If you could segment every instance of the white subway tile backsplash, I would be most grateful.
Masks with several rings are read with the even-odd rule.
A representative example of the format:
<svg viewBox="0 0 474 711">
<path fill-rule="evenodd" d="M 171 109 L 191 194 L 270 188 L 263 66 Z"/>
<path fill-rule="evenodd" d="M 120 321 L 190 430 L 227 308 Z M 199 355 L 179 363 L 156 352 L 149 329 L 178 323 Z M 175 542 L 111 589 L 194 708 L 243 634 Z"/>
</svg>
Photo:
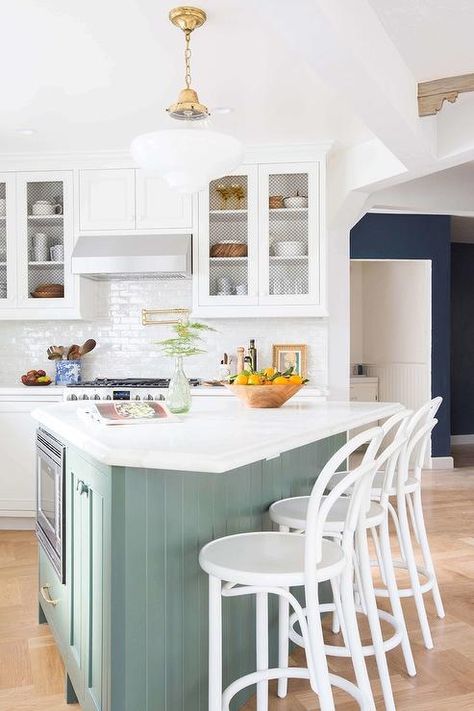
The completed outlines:
<svg viewBox="0 0 474 711">
<path fill-rule="evenodd" d="M 15 384 L 22 373 L 32 368 L 44 368 L 50 375 L 54 375 L 54 363 L 47 360 L 46 349 L 51 344 L 62 345 L 79 344 L 92 337 L 97 340 L 97 349 L 85 357 L 83 363 L 83 378 L 104 377 L 147 377 L 171 375 L 172 363 L 160 354 L 155 342 L 170 335 L 170 326 L 141 326 L 141 308 L 191 307 L 192 299 L 191 282 L 129 281 L 104 283 L 99 291 L 104 302 L 100 310 L 105 316 L 92 322 L 60 321 L 0 321 L 0 385 Z M 271 363 L 272 343 L 305 343 L 309 346 L 308 375 L 312 384 L 326 385 L 328 368 L 327 321 L 322 319 L 302 318 L 289 319 L 271 318 L 237 319 L 209 319 L 208 324 L 217 330 L 204 335 L 206 354 L 189 358 L 185 364 L 187 374 L 191 377 L 215 378 L 218 366 L 224 352 L 234 356 L 239 345 L 248 346 L 249 338 L 255 338 L 261 366 Z"/>
</svg>

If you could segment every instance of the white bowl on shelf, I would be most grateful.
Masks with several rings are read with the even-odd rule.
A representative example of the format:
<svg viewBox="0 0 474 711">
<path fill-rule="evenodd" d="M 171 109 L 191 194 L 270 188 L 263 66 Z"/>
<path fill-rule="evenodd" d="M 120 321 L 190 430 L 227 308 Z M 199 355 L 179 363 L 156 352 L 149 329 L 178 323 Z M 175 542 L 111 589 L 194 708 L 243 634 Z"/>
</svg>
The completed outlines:
<svg viewBox="0 0 474 711">
<path fill-rule="evenodd" d="M 283 204 L 285 208 L 308 208 L 308 198 L 305 196 L 295 195 L 297 196 L 293 196 L 287 197 L 283 199 Z"/>
<path fill-rule="evenodd" d="M 278 257 L 287 257 L 306 256 L 306 246 L 302 241 L 298 240 L 280 240 L 274 242 L 273 247 L 274 255 Z"/>
</svg>

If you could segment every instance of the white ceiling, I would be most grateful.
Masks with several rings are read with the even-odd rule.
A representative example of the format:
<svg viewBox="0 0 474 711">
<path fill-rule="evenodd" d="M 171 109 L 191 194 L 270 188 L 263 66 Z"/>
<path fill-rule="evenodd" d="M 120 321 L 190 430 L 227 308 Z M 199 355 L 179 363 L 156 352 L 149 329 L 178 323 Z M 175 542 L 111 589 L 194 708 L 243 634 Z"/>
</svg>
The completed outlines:
<svg viewBox="0 0 474 711">
<path fill-rule="evenodd" d="M 168 22 L 167 15 L 173 0 L 80 0 L 16 0 L 3 6 L 0 26 L 0 64 L 2 71 L 0 126 L 0 153 L 91 150 L 125 148 L 136 133 L 152 130 L 168 120 L 162 109 L 174 100 L 183 83 L 182 50 L 183 36 Z M 256 5 L 249 0 L 205 0 L 204 7 L 208 13 L 208 23 L 193 36 L 193 83 L 200 93 L 200 99 L 210 107 L 226 105 L 236 109 L 231 115 L 214 117 L 218 127 L 227 127 L 247 143 L 298 142 L 332 139 L 344 146 L 370 138 L 371 134 L 337 96 L 317 79 L 306 64 L 273 36 L 264 19 L 254 12 Z M 29 137 L 17 134 L 19 128 L 34 128 L 38 133 Z"/>
<path fill-rule="evenodd" d="M 474 72 L 474 55 L 473 46 L 474 24 L 474 0 L 369 0 L 384 26 L 388 34 L 418 81 L 430 80 L 441 77 Z"/>
</svg>

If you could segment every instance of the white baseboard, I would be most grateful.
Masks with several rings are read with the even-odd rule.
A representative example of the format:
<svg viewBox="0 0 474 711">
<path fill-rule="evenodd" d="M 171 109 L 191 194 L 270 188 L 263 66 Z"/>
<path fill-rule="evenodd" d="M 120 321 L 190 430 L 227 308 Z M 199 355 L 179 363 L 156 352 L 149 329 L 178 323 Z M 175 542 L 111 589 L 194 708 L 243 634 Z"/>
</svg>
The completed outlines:
<svg viewBox="0 0 474 711">
<path fill-rule="evenodd" d="M 451 438 L 451 444 L 474 444 L 474 434 L 466 434 L 462 435 L 452 435 Z"/>
<path fill-rule="evenodd" d="M 431 469 L 441 470 L 445 470 L 454 469 L 454 461 L 452 456 L 446 456 L 442 457 L 431 457 Z"/>
<path fill-rule="evenodd" d="M 0 516 L 0 530 L 34 530 L 36 521 L 35 517 L 13 516 Z"/>
</svg>

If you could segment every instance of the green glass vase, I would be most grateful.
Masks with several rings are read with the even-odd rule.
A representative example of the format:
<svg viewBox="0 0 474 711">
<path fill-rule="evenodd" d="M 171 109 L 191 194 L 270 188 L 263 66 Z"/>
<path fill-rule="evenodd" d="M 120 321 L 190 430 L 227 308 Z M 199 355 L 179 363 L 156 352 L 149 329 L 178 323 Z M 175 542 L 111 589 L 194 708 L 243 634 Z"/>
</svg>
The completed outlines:
<svg viewBox="0 0 474 711">
<path fill-rule="evenodd" d="M 173 374 L 170 381 L 168 391 L 166 397 L 166 404 L 170 411 L 175 414 L 180 414 L 187 413 L 191 407 L 191 391 L 189 381 L 183 369 L 183 357 L 177 357 L 175 361 L 175 366 Z"/>
</svg>

